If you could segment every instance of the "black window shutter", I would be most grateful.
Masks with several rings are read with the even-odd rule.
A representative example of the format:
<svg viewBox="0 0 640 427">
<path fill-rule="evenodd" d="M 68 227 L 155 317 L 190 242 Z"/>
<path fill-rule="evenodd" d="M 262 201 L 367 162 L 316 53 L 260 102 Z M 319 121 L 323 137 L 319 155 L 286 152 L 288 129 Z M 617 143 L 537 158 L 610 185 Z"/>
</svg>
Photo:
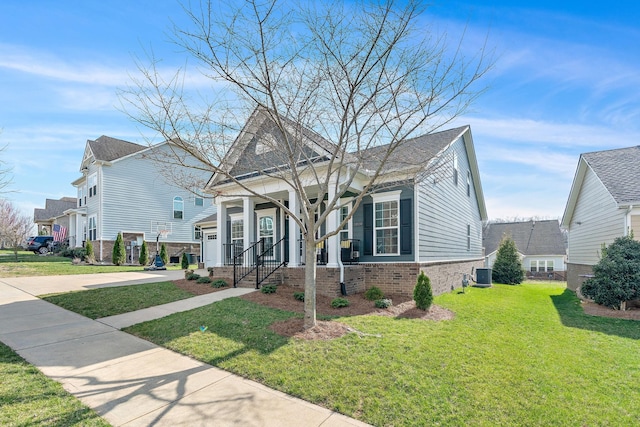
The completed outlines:
<svg viewBox="0 0 640 427">
<path fill-rule="evenodd" d="M 412 248 L 412 203 L 412 199 L 404 199 L 400 201 L 400 254 L 412 254 Z"/>
<path fill-rule="evenodd" d="M 364 219 L 363 224 L 364 231 L 363 240 L 363 255 L 373 255 L 373 206 L 370 202 L 366 204 L 363 204 L 363 215 Z"/>
</svg>

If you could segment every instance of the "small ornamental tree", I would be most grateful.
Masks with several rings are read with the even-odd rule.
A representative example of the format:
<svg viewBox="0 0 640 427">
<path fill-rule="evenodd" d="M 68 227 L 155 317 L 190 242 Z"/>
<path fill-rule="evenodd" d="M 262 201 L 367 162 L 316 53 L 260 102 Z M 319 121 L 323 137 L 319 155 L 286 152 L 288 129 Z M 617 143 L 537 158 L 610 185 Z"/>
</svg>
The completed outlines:
<svg viewBox="0 0 640 427">
<path fill-rule="evenodd" d="M 492 280 L 494 283 L 509 284 L 513 285 L 521 283 L 524 278 L 524 274 L 521 261 L 514 241 L 509 237 L 504 237 L 499 247 L 496 259 L 492 268 Z"/>
<path fill-rule="evenodd" d="M 90 240 L 87 240 L 85 244 L 85 252 L 86 250 L 85 261 L 88 263 L 95 263 L 95 256 L 93 246 Z"/>
<path fill-rule="evenodd" d="M 124 243 L 123 238 L 121 233 L 118 233 L 112 252 L 112 260 L 113 264 L 118 265 L 118 266 L 124 264 L 126 260 L 126 252 Z"/>
<path fill-rule="evenodd" d="M 160 249 L 160 256 L 164 265 L 167 265 L 168 263 L 169 258 L 167 252 L 166 246 L 163 242 Z"/>
<path fill-rule="evenodd" d="M 608 247 L 603 248 L 601 260 L 593 267 L 594 277 L 586 280 L 581 288 L 581 293 L 598 304 L 619 310 L 622 302 L 640 298 L 640 242 L 634 240 L 632 236 L 618 237 Z"/>
<path fill-rule="evenodd" d="M 413 298 L 416 303 L 416 307 L 425 311 L 429 309 L 433 301 L 433 295 L 429 277 L 425 275 L 422 270 L 419 276 L 418 275 L 417 283 L 414 289 Z"/>
<path fill-rule="evenodd" d="M 188 257 L 186 253 L 184 253 L 182 254 L 181 263 L 181 267 L 184 271 L 185 270 L 189 269 L 189 261 Z"/>
<path fill-rule="evenodd" d="M 139 264 L 142 265 L 146 265 L 148 262 L 149 255 L 148 254 L 148 248 L 145 241 L 144 240 L 141 246 L 139 258 Z"/>
</svg>

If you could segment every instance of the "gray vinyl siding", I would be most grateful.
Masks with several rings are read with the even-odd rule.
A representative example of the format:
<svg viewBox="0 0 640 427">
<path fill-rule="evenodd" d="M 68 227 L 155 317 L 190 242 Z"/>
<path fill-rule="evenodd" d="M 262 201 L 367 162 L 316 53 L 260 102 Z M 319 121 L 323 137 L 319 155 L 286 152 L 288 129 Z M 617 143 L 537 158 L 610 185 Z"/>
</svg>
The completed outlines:
<svg viewBox="0 0 640 427">
<path fill-rule="evenodd" d="M 599 260 L 602 244 L 610 245 L 616 237 L 623 236 L 625 231 L 625 211 L 618 208 L 613 198 L 591 169 L 588 167 L 579 193 L 569 229 L 568 250 L 568 262 L 574 264 L 595 265 Z"/>
<path fill-rule="evenodd" d="M 151 221 L 167 221 L 173 223 L 172 232 L 164 241 L 169 242 L 195 242 L 193 232 L 193 218 L 211 207 L 211 202 L 205 199 L 204 206 L 195 206 L 195 199 L 193 194 L 173 183 L 169 183 L 159 170 L 166 167 L 138 154 L 102 167 L 102 183 L 97 193 L 102 198 L 102 214 L 99 218 L 98 228 L 102 230 L 102 240 L 115 240 L 118 232 L 124 231 L 145 233 L 145 240 L 155 240 L 156 234 L 151 228 Z M 173 219 L 173 199 L 177 196 L 182 197 L 184 204 L 183 219 Z M 92 205 L 88 204 L 90 216 L 92 211 Z M 209 174 L 201 172 L 205 180 Z"/>
<path fill-rule="evenodd" d="M 410 254 L 389 256 L 363 255 L 364 234 L 364 230 L 363 226 L 364 222 L 364 205 L 372 203 L 373 199 L 369 196 L 365 196 L 352 218 L 353 230 L 353 239 L 358 239 L 360 242 L 360 262 L 398 262 L 415 261 L 415 254 Z M 392 187 L 379 191 L 379 194 L 383 194 L 386 192 L 401 190 L 400 199 L 412 199 L 412 218 L 415 213 L 414 193 L 413 186 L 409 186 L 405 185 L 400 187 Z M 412 247 L 414 246 L 412 241 Z"/>
<path fill-rule="evenodd" d="M 471 259 L 477 259 L 483 257 L 482 244 L 482 222 L 477 197 L 472 185 L 470 196 L 467 196 L 467 174 L 470 170 L 469 162 L 463 140 L 461 137 L 449 147 L 442 158 L 451 159 L 453 149 L 457 153 L 459 174 L 458 185 L 454 184 L 452 160 L 450 160 L 434 171 L 434 175 L 425 179 L 418 184 L 417 200 L 418 210 L 418 232 L 419 262 Z M 470 250 L 467 250 L 467 224 L 471 229 Z"/>
</svg>

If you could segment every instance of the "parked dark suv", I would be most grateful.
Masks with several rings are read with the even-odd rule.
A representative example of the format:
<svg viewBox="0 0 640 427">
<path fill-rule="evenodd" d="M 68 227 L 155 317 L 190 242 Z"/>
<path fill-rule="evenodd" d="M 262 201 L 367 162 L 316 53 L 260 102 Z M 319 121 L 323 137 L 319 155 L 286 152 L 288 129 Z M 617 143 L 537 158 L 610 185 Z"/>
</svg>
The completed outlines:
<svg viewBox="0 0 640 427">
<path fill-rule="evenodd" d="M 53 245 L 53 236 L 45 236 L 42 235 L 34 237 L 29 240 L 27 250 L 32 251 L 37 254 L 47 254 L 51 249 Z"/>
</svg>

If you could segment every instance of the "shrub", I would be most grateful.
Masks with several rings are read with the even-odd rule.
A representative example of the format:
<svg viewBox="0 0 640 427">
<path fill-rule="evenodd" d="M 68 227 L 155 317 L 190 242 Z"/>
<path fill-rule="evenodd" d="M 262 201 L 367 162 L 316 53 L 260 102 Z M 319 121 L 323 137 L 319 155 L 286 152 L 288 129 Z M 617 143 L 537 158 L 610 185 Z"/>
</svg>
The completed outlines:
<svg viewBox="0 0 640 427">
<path fill-rule="evenodd" d="M 124 243 L 123 238 L 121 233 L 118 233 L 112 252 L 112 263 L 118 266 L 124 264 L 126 260 L 126 252 Z"/>
<path fill-rule="evenodd" d="M 331 307 L 336 308 L 340 308 L 349 306 L 349 304 L 350 304 L 348 300 L 344 298 L 336 298 L 331 301 Z"/>
<path fill-rule="evenodd" d="M 201 277 L 199 277 L 196 281 L 197 283 L 204 284 L 208 284 L 212 282 L 210 278 L 205 276 Z"/>
<path fill-rule="evenodd" d="M 305 293 L 303 292 L 294 292 L 293 296 L 295 300 L 304 301 L 305 297 Z"/>
<path fill-rule="evenodd" d="M 191 273 L 186 276 L 187 281 L 188 280 L 196 280 L 200 279 L 201 276 L 199 274 L 195 273 Z"/>
<path fill-rule="evenodd" d="M 269 284 L 261 287 L 261 292 L 267 294 L 276 293 L 277 287 L 277 285 L 273 284 Z"/>
<path fill-rule="evenodd" d="M 433 295 L 429 277 L 425 275 L 422 270 L 418 278 L 417 283 L 414 289 L 413 298 L 416 303 L 416 307 L 423 310 L 428 310 L 433 302 Z"/>
<path fill-rule="evenodd" d="M 520 284 L 524 278 L 524 273 L 515 242 L 509 237 L 505 237 L 500 244 L 495 261 L 492 267 L 492 281 L 496 283 L 507 284 Z"/>
<path fill-rule="evenodd" d="M 93 246 L 90 240 L 87 240 L 85 244 L 85 250 L 86 256 L 85 254 L 85 259 L 87 263 L 95 263 L 95 256 Z"/>
<path fill-rule="evenodd" d="M 61 256 L 69 258 L 76 258 L 81 259 L 85 258 L 86 254 L 86 252 L 85 248 L 70 248 L 66 247 L 68 248 L 63 249 L 60 253 Z"/>
<path fill-rule="evenodd" d="M 215 288 L 219 288 L 228 286 L 227 282 L 225 280 L 221 279 L 216 279 L 218 280 L 213 281 L 211 285 L 211 286 Z"/>
<path fill-rule="evenodd" d="M 622 302 L 640 298 L 640 242 L 634 240 L 632 235 L 615 239 L 609 247 L 603 247 L 600 261 L 593 267 L 594 277 L 586 280 L 581 288 L 581 293 L 598 304 L 619 310 Z"/>
<path fill-rule="evenodd" d="M 165 243 L 162 243 L 161 247 L 160 248 L 160 252 L 159 254 L 161 258 L 164 265 L 167 265 L 169 259 Z"/>
<path fill-rule="evenodd" d="M 188 257 L 186 253 L 184 253 L 182 254 L 181 263 L 181 267 L 184 271 L 185 270 L 189 269 L 189 261 Z"/>
<path fill-rule="evenodd" d="M 147 265 L 149 261 L 149 256 L 148 249 L 147 245 L 145 241 L 143 241 L 142 244 L 140 251 L 139 262 L 140 265 Z"/>
<path fill-rule="evenodd" d="M 376 308 L 381 308 L 385 309 L 391 306 L 392 304 L 392 300 L 390 299 L 377 299 L 374 304 Z"/>
<path fill-rule="evenodd" d="M 367 289 L 364 295 L 367 300 L 374 301 L 379 300 L 384 298 L 384 295 L 380 288 L 374 286 L 368 289 Z"/>
</svg>

